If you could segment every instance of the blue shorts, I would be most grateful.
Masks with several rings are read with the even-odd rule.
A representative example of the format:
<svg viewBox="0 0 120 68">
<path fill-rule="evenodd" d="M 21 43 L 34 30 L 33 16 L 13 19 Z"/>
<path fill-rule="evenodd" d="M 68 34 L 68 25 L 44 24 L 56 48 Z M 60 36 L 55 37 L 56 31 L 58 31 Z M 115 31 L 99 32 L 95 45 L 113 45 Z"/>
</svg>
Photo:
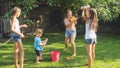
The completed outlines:
<svg viewBox="0 0 120 68">
<path fill-rule="evenodd" d="M 96 38 L 93 38 L 89 39 L 85 39 L 86 44 L 96 44 L 97 42 Z"/>
<path fill-rule="evenodd" d="M 12 35 L 12 40 L 15 42 L 17 42 L 21 40 L 20 35 Z"/>
<path fill-rule="evenodd" d="M 36 50 L 35 48 L 36 55 L 38 56 L 42 56 L 42 50 Z"/>
<path fill-rule="evenodd" d="M 72 35 L 76 35 L 76 30 L 66 30 L 65 35 L 65 37 L 71 37 Z"/>
</svg>

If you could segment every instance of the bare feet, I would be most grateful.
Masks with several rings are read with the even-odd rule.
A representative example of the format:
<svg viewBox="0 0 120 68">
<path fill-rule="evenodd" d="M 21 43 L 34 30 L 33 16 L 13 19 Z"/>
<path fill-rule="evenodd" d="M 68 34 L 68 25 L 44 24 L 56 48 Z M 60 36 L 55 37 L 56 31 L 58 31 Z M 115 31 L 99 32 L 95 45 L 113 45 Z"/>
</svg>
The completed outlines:
<svg viewBox="0 0 120 68">
<path fill-rule="evenodd" d="M 77 55 L 75 54 L 71 55 L 74 57 Z"/>
<path fill-rule="evenodd" d="M 37 61 L 36 63 L 39 64 L 41 62 Z"/>
<path fill-rule="evenodd" d="M 18 64 L 17 66 L 14 67 L 16 68 L 20 68 Z"/>
</svg>

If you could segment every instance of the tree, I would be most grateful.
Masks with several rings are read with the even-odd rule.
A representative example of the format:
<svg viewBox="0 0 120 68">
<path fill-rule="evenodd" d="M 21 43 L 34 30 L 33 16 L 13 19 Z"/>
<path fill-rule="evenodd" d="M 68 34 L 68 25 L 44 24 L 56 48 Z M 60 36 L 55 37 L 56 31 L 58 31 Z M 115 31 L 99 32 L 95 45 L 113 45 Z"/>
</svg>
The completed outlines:
<svg viewBox="0 0 120 68">
<path fill-rule="evenodd" d="M 28 11 L 34 9 L 32 8 L 38 7 L 37 2 L 37 0 L 1 0 L 0 3 L 1 3 L 0 6 L 2 7 L 0 7 L 2 11 L 0 12 L 4 14 L 1 14 L 2 17 L 8 17 L 12 15 L 10 15 L 11 13 L 11 9 L 15 6 L 17 6 L 21 8 L 22 10 L 22 14 L 21 14 L 25 19 L 27 17 Z"/>
<path fill-rule="evenodd" d="M 99 19 L 103 21 L 111 21 L 115 19 L 119 16 L 120 12 L 120 0 L 44 0 L 42 1 L 47 1 L 47 3 L 51 6 L 55 6 L 59 7 L 63 10 L 67 9 L 71 9 L 75 12 L 77 12 L 78 8 L 79 10 L 81 6 L 88 4 L 93 8 L 96 8 L 98 12 Z"/>
<path fill-rule="evenodd" d="M 32 8 L 38 7 L 38 5 L 37 0 L 0 0 L 0 9 L 1 9 L 0 13 L 1 19 L 8 20 L 9 20 L 12 12 L 12 8 L 15 6 L 20 7 L 22 11 L 21 13 L 21 17 L 22 23 L 25 23 L 29 25 L 29 27 L 32 23 L 32 20 L 28 19 L 27 16 L 28 18 L 28 14 L 29 12 L 27 11 L 34 9 Z"/>
<path fill-rule="evenodd" d="M 67 9 L 72 9 L 74 13 L 78 12 L 76 11 L 79 10 L 81 6 L 88 4 L 92 7 L 97 9 L 99 18 L 99 20 L 107 21 L 111 21 L 115 19 L 119 16 L 120 12 L 120 0 L 1 0 L 1 2 L 0 6 L 3 7 L 4 7 L 3 12 L 5 11 L 9 11 L 3 16 L 8 16 L 10 15 L 10 11 L 11 7 L 16 6 L 20 6 L 22 9 L 22 14 L 25 18 L 27 15 L 28 11 L 34 9 L 32 8 L 38 7 L 38 2 L 41 3 L 48 3 L 46 4 L 50 6 L 54 7 L 52 6 L 58 7 L 62 10 L 60 11 L 65 11 Z"/>
</svg>

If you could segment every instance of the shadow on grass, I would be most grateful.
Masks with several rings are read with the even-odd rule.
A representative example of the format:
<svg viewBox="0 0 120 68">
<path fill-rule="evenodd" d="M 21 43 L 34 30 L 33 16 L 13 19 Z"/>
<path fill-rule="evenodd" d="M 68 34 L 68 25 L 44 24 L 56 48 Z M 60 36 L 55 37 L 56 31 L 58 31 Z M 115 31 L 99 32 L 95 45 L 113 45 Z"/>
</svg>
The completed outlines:
<svg viewBox="0 0 120 68">
<path fill-rule="evenodd" d="M 69 65 L 67 66 L 58 66 L 46 67 L 39 67 L 42 68 L 80 68 L 80 65 Z M 37 66 L 36 68 L 38 68 Z"/>
<path fill-rule="evenodd" d="M 43 56 L 44 60 L 40 62 L 43 62 L 43 64 L 45 64 L 44 62 L 52 63 L 51 59 L 50 54 L 51 51 L 56 50 L 60 51 L 61 55 L 60 53 L 60 59 L 59 64 L 55 66 L 55 65 L 48 67 L 50 66 L 44 67 L 41 65 L 40 66 L 40 68 L 79 68 L 83 66 L 86 66 L 87 60 L 86 50 L 83 36 L 81 39 L 81 36 L 77 36 L 76 42 L 77 50 L 77 55 L 74 59 L 70 60 L 66 60 L 66 57 L 72 55 L 72 46 L 70 46 L 69 45 L 68 50 L 65 51 L 63 50 L 64 46 L 64 35 L 62 34 L 46 34 L 45 37 L 43 35 L 43 40 L 46 37 L 50 38 L 49 39 L 49 41 L 46 47 L 43 52 Z M 103 34 L 101 35 L 102 34 L 98 35 L 98 42 L 96 46 L 96 51 L 95 49 L 96 55 L 95 60 L 102 60 L 111 61 L 116 59 L 120 59 L 120 53 L 119 55 L 120 49 L 119 50 L 120 46 L 120 39 L 119 41 L 120 36 L 119 35 L 117 36 Z M 35 52 L 33 47 L 34 37 L 28 37 L 30 38 L 23 39 L 23 43 L 25 54 L 25 63 L 29 64 L 27 65 L 35 63 Z M 8 46 L 10 45 L 6 45 L 1 47 L 0 48 L 0 52 L 2 51 L 2 53 L 0 53 L 0 67 L 1 66 L 11 65 L 14 64 L 13 56 L 7 56 L 11 54 L 12 53 L 4 53 L 3 51 L 11 51 L 13 50 L 13 46 L 12 45 Z M 35 67 L 29 66 L 32 68 L 39 68 L 39 67 Z M 5 56 L 7 57 L 2 57 Z M 61 64 L 63 65 L 58 65 Z"/>
<path fill-rule="evenodd" d="M 1 53 L 0 56 L 0 66 L 6 66 L 14 64 L 14 60 L 13 55 L 12 53 Z"/>
<path fill-rule="evenodd" d="M 120 53 L 119 55 L 120 49 L 117 48 L 120 48 L 119 44 L 120 46 L 120 36 L 118 35 L 109 34 L 109 35 L 104 34 L 100 34 L 98 37 L 98 42 L 96 46 L 96 60 L 101 60 L 112 61 L 116 59 L 120 59 Z"/>
<path fill-rule="evenodd" d="M 52 45 L 50 44 L 56 43 L 63 44 L 64 42 L 64 34 L 56 33 L 48 33 L 44 34 L 41 38 L 43 40 L 46 38 L 48 38 L 48 42 L 47 45 Z M 23 44 L 26 45 L 32 45 L 33 47 L 34 39 L 35 36 L 33 36 L 23 39 Z M 62 39 L 62 40 L 61 41 L 61 39 Z"/>
</svg>

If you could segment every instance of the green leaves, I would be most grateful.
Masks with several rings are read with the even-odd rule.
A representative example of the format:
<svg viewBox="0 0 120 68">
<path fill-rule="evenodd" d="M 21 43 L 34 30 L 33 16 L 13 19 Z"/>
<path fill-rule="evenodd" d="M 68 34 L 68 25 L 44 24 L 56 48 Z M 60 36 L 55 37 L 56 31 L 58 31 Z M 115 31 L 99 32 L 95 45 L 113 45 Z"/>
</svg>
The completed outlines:
<svg viewBox="0 0 120 68">
<path fill-rule="evenodd" d="M 16 5 L 21 7 L 22 11 L 22 14 L 25 19 L 26 17 L 26 16 L 29 10 L 32 10 L 33 8 L 38 7 L 37 0 L 16 0 L 15 3 Z"/>
<path fill-rule="evenodd" d="M 116 0 L 109 0 L 107 1 L 103 0 L 101 1 L 96 1 L 98 2 L 93 1 L 95 2 L 94 5 L 92 4 L 97 10 L 99 15 L 98 15 L 100 20 L 107 21 L 112 21 L 112 20 L 117 18 L 119 16 L 120 12 L 119 13 L 120 9 L 119 10 L 120 6 L 119 8 L 120 4 L 120 1 Z M 92 1 L 92 3 L 93 3 L 93 2 Z"/>
<path fill-rule="evenodd" d="M 46 3 L 46 5 L 48 5 L 52 7 L 58 7 L 62 10 L 70 9 L 73 10 L 74 13 L 78 12 L 76 11 L 78 10 L 82 7 L 81 6 L 88 4 L 93 8 L 96 8 L 98 12 L 98 14 L 99 20 L 106 21 L 111 21 L 116 19 L 120 14 L 120 0 L 15 0 L 17 1 L 12 0 L 8 2 L 4 2 L 4 4 L 0 6 L 2 6 L 4 7 L 4 6 L 8 8 L 6 9 L 10 10 L 4 15 L 6 16 L 10 16 L 10 11 L 11 13 L 10 9 L 11 11 L 12 6 L 20 6 L 22 10 L 22 14 L 21 15 L 25 18 L 26 18 L 29 10 L 31 10 L 36 7 L 40 7 L 37 5 L 40 3 Z M 10 2 L 10 5 L 6 4 Z"/>
<path fill-rule="evenodd" d="M 98 12 L 99 21 L 100 20 L 107 21 L 111 21 L 115 19 L 119 16 L 120 12 L 120 0 L 46 0 L 47 2 L 50 6 L 54 6 L 61 7 L 62 10 L 65 9 L 63 10 L 68 9 L 72 9 L 74 13 L 75 12 L 79 9 L 80 9 L 81 6 L 88 4 L 91 4 L 89 5 L 93 8 L 96 8 Z"/>
<path fill-rule="evenodd" d="M 5 2 L 3 2 L 3 6 L 1 7 L 7 7 L 8 10 L 7 11 L 3 16 L 4 17 L 10 17 L 11 15 L 10 16 L 11 12 L 11 8 L 13 8 L 13 6 L 17 6 L 21 8 L 22 12 L 21 16 L 22 15 L 25 19 L 27 16 L 28 11 L 34 9 L 32 8 L 38 7 L 37 0 L 14 0 L 16 1 L 12 0 L 11 1 Z M 9 4 L 6 3 L 13 3 L 9 5 Z"/>
</svg>

